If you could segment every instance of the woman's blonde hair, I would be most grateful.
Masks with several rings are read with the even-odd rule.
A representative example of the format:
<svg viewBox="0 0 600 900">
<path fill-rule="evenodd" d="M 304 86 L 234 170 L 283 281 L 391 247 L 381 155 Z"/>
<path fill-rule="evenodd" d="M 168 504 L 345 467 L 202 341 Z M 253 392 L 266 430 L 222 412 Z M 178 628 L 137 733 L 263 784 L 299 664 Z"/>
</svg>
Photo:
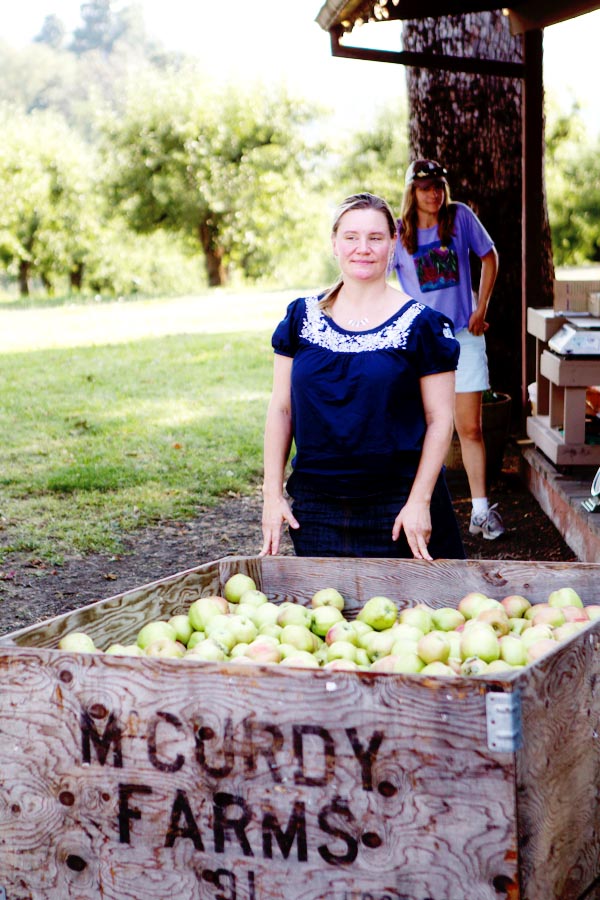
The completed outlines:
<svg viewBox="0 0 600 900">
<path fill-rule="evenodd" d="M 400 226 L 400 239 L 408 252 L 412 255 L 418 251 L 418 214 L 416 196 L 416 189 L 419 183 L 414 181 L 408 184 L 404 192 L 401 209 Z M 452 203 L 448 184 L 442 179 L 442 185 L 444 192 L 444 199 L 438 215 L 438 235 L 443 244 L 448 245 L 454 233 L 454 225 L 456 213 L 456 205 Z"/>
<path fill-rule="evenodd" d="M 371 209 L 382 212 L 386 219 L 391 239 L 396 236 L 396 221 L 390 206 L 385 199 L 368 192 L 361 192 L 348 197 L 341 202 L 335 211 L 332 224 L 332 236 L 336 235 L 342 218 L 349 211 L 364 209 Z M 327 311 L 333 304 L 343 284 L 343 277 L 340 275 L 334 284 L 327 289 L 319 304 L 319 308 L 323 311 Z"/>
</svg>

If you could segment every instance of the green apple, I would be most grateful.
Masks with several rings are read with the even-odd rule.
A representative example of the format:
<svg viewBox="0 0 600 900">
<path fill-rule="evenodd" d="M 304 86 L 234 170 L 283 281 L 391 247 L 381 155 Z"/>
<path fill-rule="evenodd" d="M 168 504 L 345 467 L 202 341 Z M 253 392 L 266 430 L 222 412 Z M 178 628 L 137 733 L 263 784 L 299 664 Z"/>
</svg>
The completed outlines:
<svg viewBox="0 0 600 900">
<path fill-rule="evenodd" d="M 331 626 L 325 634 L 325 642 L 329 644 L 337 640 L 345 640 L 358 646 L 359 636 L 353 622 L 342 619 Z"/>
<path fill-rule="evenodd" d="M 268 601 L 268 598 L 266 594 L 256 588 L 251 588 L 243 592 L 239 599 L 239 603 L 248 604 L 257 607 L 262 605 Z"/>
<path fill-rule="evenodd" d="M 557 649 L 557 642 L 552 638 L 542 638 L 528 648 L 527 655 L 528 662 L 533 662 L 553 651 Z"/>
<path fill-rule="evenodd" d="M 176 641 L 176 630 L 167 621 L 157 620 L 146 623 L 138 632 L 136 644 L 144 651 L 148 645 L 161 638 L 167 638 L 173 641 Z"/>
<path fill-rule="evenodd" d="M 230 627 L 234 636 L 236 643 L 243 642 L 248 643 L 256 638 L 258 634 L 258 629 L 253 621 L 248 617 L 241 615 L 233 615 Z"/>
<path fill-rule="evenodd" d="M 520 617 L 513 618 L 509 618 L 510 632 L 519 635 L 523 633 L 526 630 L 530 628 L 532 624 L 530 620 Z"/>
<path fill-rule="evenodd" d="M 560 642 L 565 640 L 580 632 L 582 628 L 582 623 L 578 621 L 569 621 L 553 629 L 553 639 Z M 583 625 L 585 628 L 585 623 Z"/>
<path fill-rule="evenodd" d="M 487 602 L 489 599 L 485 593 L 475 591 L 471 591 L 464 595 L 459 601 L 457 605 L 458 610 L 462 613 L 465 619 L 474 619 L 479 611 L 486 607 Z"/>
<path fill-rule="evenodd" d="M 413 607 L 409 607 L 402 610 L 399 615 L 399 623 L 409 625 L 418 628 L 424 634 L 428 632 L 433 628 L 432 611 L 424 605 L 420 604 Z"/>
<path fill-rule="evenodd" d="M 500 647 L 498 638 L 493 628 L 488 624 L 482 622 L 476 624 L 471 628 L 462 633 L 460 644 L 460 654 L 463 661 L 471 657 L 476 656 L 488 663 L 500 657 Z"/>
<path fill-rule="evenodd" d="M 489 624 L 494 630 L 498 636 L 508 634 L 510 627 L 509 617 L 503 607 L 485 608 L 479 611 L 475 617 L 475 621 Z"/>
<path fill-rule="evenodd" d="M 279 641 L 282 630 L 282 626 L 281 626 L 274 622 L 272 623 L 267 622 L 259 627 L 258 635 L 267 635 L 275 638 Z"/>
<path fill-rule="evenodd" d="M 453 630 L 461 625 L 465 623 L 465 617 L 459 610 L 453 607 L 442 607 L 437 609 L 432 610 L 431 616 L 432 618 L 433 628 L 441 631 L 448 632 Z"/>
<path fill-rule="evenodd" d="M 337 671 L 357 671 L 361 668 L 356 662 L 346 659 L 335 659 L 330 661 L 326 661 L 323 666 L 323 669 Z"/>
<path fill-rule="evenodd" d="M 324 588 L 318 591 L 311 597 L 311 604 L 314 609 L 321 606 L 333 606 L 342 611 L 344 608 L 345 603 L 343 595 L 334 588 Z"/>
<path fill-rule="evenodd" d="M 371 661 L 390 654 L 393 645 L 396 639 L 394 633 L 390 628 L 384 631 L 374 631 L 359 638 L 361 647 L 366 651 L 368 656 Z"/>
<path fill-rule="evenodd" d="M 105 651 L 105 655 L 134 656 L 139 657 L 145 655 L 143 650 L 136 644 L 124 645 L 120 643 L 113 643 Z"/>
<path fill-rule="evenodd" d="M 462 661 L 460 668 L 461 674 L 467 676 L 474 676 L 484 674 L 488 669 L 488 663 L 478 656 L 471 656 Z"/>
<path fill-rule="evenodd" d="M 259 629 L 260 630 L 265 624 L 276 624 L 280 611 L 280 606 L 269 601 L 268 602 L 260 605 L 256 608 L 253 620 Z"/>
<path fill-rule="evenodd" d="M 395 603 L 390 599 L 384 596 L 376 595 L 367 600 L 359 612 L 357 618 L 369 625 L 376 631 L 382 631 L 390 628 L 396 622 L 398 615 L 398 609 Z"/>
<path fill-rule="evenodd" d="M 314 611 L 297 603 L 287 602 L 281 605 L 279 613 L 276 620 L 277 624 L 283 626 L 292 625 L 302 625 L 308 628 L 311 625 L 312 615 Z"/>
<path fill-rule="evenodd" d="M 424 632 L 416 626 L 405 623 L 398 622 L 393 625 L 391 630 L 394 632 L 396 639 L 403 639 L 417 641 L 424 635 Z"/>
<path fill-rule="evenodd" d="M 506 662 L 512 666 L 517 665 L 525 665 L 527 661 L 527 649 L 519 636 L 510 633 L 499 638 L 500 650 L 500 659 Z"/>
<path fill-rule="evenodd" d="M 400 674 L 408 674 L 421 672 L 425 666 L 425 664 L 419 655 L 415 651 L 411 652 L 404 652 L 397 655 L 393 654 L 394 661 L 393 672 Z"/>
<path fill-rule="evenodd" d="M 494 660 L 488 664 L 487 670 L 487 674 L 491 674 L 495 672 L 511 671 L 517 668 L 521 668 L 521 665 L 515 666 L 512 665 L 502 659 L 497 659 L 499 660 Z"/>
<path fill-rule="evenodd" d="M 224 597 L 231 603 L 239 603 L 242 596 L 246 591 L 258 589 L 255 581 L 249 576 L 243 573 L 236 573 L 229 578 L 225 583 L 223 591 Z"/>
<path fill-rule="evenodd" d="M 561 607 L 555 607 L 545 604 L 537 604 L 536 608 L 531 620 L 533 626 L 540 624 L 547 624 L 554 628 L 565 623 L 566 619 Z"/>
<path fill-rule="evenodd" d="M 271 664 L 280 662 L 282 656 L 279 641 L 268 636 L 259 636 L 249 643 L 245 655 L 249 657 L 255 662 L 259 664 Z"/>
<path fill-rule="evenodd" d="M 326 637 L 328 631 L 335 625 L 345 623 L 342 612 L 337 607 L 324 605 L 312 609 L 309 628 L 317 635 L 321 637 Z"/>
<path fill-rule="evenodd" d="M 145 648 L 144 652 L 147 657 L 158 658 L 182 658 L 187 650 L 184 644 L 166 637 L 162 637 L 150 642 Z"/>
<path fill-rule="evenodd" d="M 509 618 L 519 618 L 523 617 L 526 611 L 531 605 L 530 601 L 522 595 L 514 594 L 506 596 L 500 601 Z"/>
<path fill-rule="evenodd" d="M 280 665 L 285 667 L 317 669 L 320 668 L 319 662 L 315 658 L 310 652 L 298 650 L 293 654 L 281 660 Z"/>
<path fill-rule="evenodd" d="M 185 658 L 190 659 L 208 661 L 222 661 L 226 659 L 227 655 L 226 648 L 212 637 L 208 637 L 191 649 L 187 649 L 185 653 Z"/>
<path fill-rule="evenodd" d="M 314 648 L 313 636 L 309 628 L 301 624 L 290 624 L 283 627 L 280 637 L 281 644 L 290 644 L 296 648 L 308 652 L 312 652 Z"/>
<path fill-rule="evenodd" d="M 206 639 L 206 635 L 204 631 L 193 631 L 188 641 L 187 646 L 188 649 L 192 649 L 200 643 Z"/>
<path fill-rule="evenodd" d="M 94 642 L 90 636 L 83 632 L 72 632 L 63 636 L 60 640 L 58 645 L 59 649 L 74 652 L 83 652 L 90 653 L 99 652 L 95 646 Z"/>
<path fill-rule="evenodd" d="M 192 602 L 188 610 L 188 615 L 190 623 L 195 631 L 204 631 L 209 620 L 216 615 L 221 615 L 228 614 L 229 610 L 228 601 L 219 595 L 203 596 Z"/>
<path fill-rule="evenodd" d="M 580 597 L 576 591 L 569 587 L 564 587 L 551 592 L 548 597 L 548 604 L 553 607 L 572 606 L 583 607 L 583 603 Z"/>
<path fill-rule="evenodd" d="M 552 628 L 546 624 L 539 624 L 531 627 L 523 632 L 520 637 L 527 650 L 539 640 L 550 639 L 552 638 Z"/>
<path fill-rule="evenodd" d="M 417 653 L 423 661 L 425 665 L 436 661 L 446 663 L 450 654 L 450 643 L 442 632 L 436 631 L 432 631 L 422 637 L 417 643 Z"/>
<path fill-rule="evenodd" d="M 189 615 L 185 614 L 178 614 L 171 617 L 168 622 L 175 630 L 176 636 L 176 640 L 187 646 L 190 637 L 193 632 L 192 626 L 189 620 Z"/>
<path fill-rule="evenodd" d="M 356 662 L 356 646 L 347 640 L 338 640 L 328 644 L 327 657 L 328 661 L 331 661 L 335 659 L 344 659 Z"/>
<path fill-rule="evenodd" d="M 440 661 L 435 661 L 425 665 L 419 674 L 424 675 L 435 675 L 456 677 L 455 671 L 448 665 Z"/>
</svg>

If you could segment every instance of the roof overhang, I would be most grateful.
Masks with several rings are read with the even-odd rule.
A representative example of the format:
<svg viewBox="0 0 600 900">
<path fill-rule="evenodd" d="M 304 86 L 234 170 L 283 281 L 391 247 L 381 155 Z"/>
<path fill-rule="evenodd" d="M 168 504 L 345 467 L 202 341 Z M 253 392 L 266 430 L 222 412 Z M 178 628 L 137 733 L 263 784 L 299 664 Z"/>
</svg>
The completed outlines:
<svg viewBox="0 0 600 900">
<path fill-rule="evenodd" d="M 354 27 L 368 22 L 417 19 L 496 10 L 502 8 L 489 1 L 445 0 L 326 0 L 316 18 L 317 23 L 326 31 L 334 30 L 345 32 L 352 31 Z M 525 0 L 503 11 L 509 17 L 511 30 L 515 34 L 548 26 L 595 10 L 600 8 L 599 0 L 571 0 L 567 2 L 559 0 Z"/>
</svg>

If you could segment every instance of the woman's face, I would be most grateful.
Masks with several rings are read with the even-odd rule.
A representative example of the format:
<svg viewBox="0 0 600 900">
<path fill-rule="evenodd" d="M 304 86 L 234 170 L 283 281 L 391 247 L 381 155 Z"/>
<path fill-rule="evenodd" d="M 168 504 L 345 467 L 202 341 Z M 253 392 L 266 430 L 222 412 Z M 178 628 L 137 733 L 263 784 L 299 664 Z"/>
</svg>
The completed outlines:
<svg viewBox="0 0 600 900">
<path fill-rule="evenodd" d="M 444 202 L 445 190 L 443 182 L 439 181 L 434 181 L 424 185 L 415 185 L 415 196 L 417 211 L 424 214 L 437 216 Z"/>
<path fill-rule="evenodd" d="M 395 240 L 390 234 L 387 218 L 382 211 L 373 209 L 355 209 L 344 213 L 339 221 L 337 230 L 332 237 L 333 251 L 338 260 L 343 275 L 361 281 L 369 281 L 386 275 L 388 263 Z"/>
</svg>

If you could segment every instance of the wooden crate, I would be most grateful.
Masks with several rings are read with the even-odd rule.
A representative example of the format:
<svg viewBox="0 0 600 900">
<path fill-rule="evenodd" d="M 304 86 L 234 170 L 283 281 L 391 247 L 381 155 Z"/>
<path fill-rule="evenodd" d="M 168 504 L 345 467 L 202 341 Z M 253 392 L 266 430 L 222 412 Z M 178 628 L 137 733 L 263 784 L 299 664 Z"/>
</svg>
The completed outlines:
<svg viewBox="0 0 600 900">
<path fill-rule="evenodd" d="M 559 312 L 585 312 L 590 310 L 590 295 L 600 293 L 600 281 L 596 280 L 585 280 L 554 280 L 554 309 Z"/>
<path fill-rule="evenodd" d="M 53 649 L 63 633 L 84 628 L 102 648 L 114 641 L 131 641 L 144 621 L 185 611 L 196 596 L 218 592 L 233 571 L 247 571 L 272 599 L 306 602 L 317 588 L 334 585 L 345 595 L 350 615 L 375 593 L 390 596 L 402 607 L 423 601 L 433 607 L 453 605 L 471 589 L 499 598 L 518 592 L 539 603 L 557 586 L 573 586 L 587 604 L 599 601 L 600 566 L 591 564 L 500 561 L 417 561 L 254 558 L 221 559 L 0 638 L 0 888 L 9 900 L 165 900 L 172 896 L 188 900 L 493 900 L 569 900 L 595 896 L 593 884 L 600 874 L 600 654 L 600 622 L 596 622 L 532 666 L 490 678 L 449 678 L 235 666 L 231 664 L 66 653 Z"/>
</svg>

